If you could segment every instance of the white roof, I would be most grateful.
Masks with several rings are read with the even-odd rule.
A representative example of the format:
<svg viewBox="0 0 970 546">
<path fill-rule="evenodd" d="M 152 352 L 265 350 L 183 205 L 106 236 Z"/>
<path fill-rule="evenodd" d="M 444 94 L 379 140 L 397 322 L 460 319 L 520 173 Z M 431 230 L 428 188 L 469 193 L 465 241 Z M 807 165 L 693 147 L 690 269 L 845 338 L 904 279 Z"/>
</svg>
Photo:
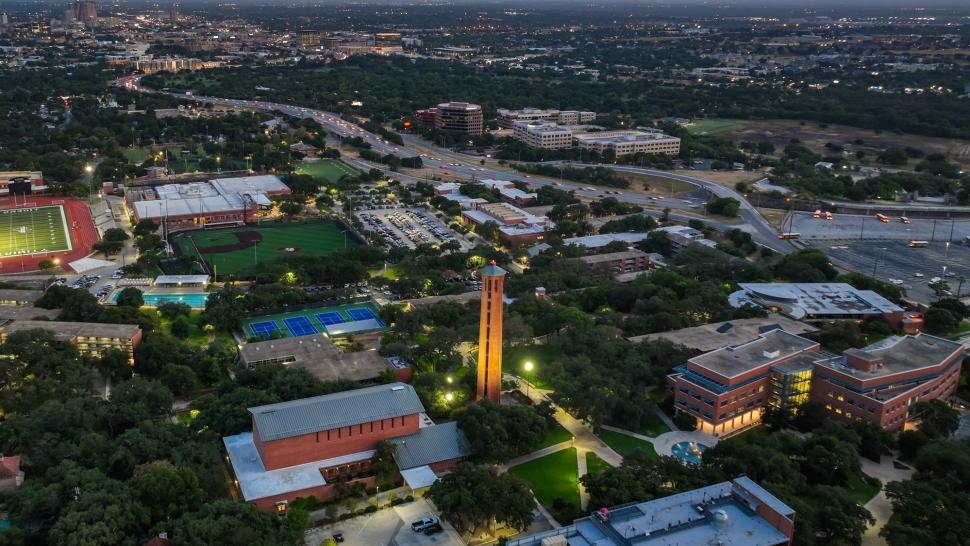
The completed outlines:
<svg viewBox="0 0 970 546">
<path fill-rule="evenodd" d="M 426 465 L 418 467 L 400 471 L 402 476 L 410 489 L 414 491 L 430 486 L 439 478 L 429 466 Z"/>
<path fill-rule="evenodd" d="M 96 269 L 116 265 L 114 262 L 92 258 L 83 258 L 69 263 L 68 265 L 77 273 L 82 273 Z"/>
<path fill-rule="evenodd" d="M 277 176 L 271 175 L 257 175 L 259 176 L 235 177 L 210 180 L 213 187 L 222 194 L 233 193 L 260 192 L 265 192 L 288 191 L 289 189 Z"/>
<path fill-rule="evenodd" d="M 200 283 L 204 284 L 208 282 L 210 276 L 206 275 L 161 275 L 155 278 L 155 284 L 195 284 Z"/>
</svg>

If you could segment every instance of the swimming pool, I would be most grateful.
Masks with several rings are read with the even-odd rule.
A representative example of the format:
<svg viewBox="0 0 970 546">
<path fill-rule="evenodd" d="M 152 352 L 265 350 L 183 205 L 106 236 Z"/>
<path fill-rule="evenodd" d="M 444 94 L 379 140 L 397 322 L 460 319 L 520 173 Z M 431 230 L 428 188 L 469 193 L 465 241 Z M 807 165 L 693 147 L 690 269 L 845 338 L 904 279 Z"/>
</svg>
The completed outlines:
<svg viewBox="0 0 970 546">
<path fill-rule="evenodd" d="M 144 306 L 156 307 L 160 304 L 166 302 L 174 302 L 186 304 L 193 308 L 205 308 L 208 295 L 207 293 L 152 293 L 148 294 L 143 294 Z M 113 296 L 116 301 L 120 291 Z"/>
<path fill-rule="evenodd" d="M 702 460 L 702 454 L 709 447 L 701 443 L 686 441 L 682 441 L 673 445 L 671 449 L 674 457 L 678 458 L 683 462 L 696 465 L 700 464 Z"/>
</svg>

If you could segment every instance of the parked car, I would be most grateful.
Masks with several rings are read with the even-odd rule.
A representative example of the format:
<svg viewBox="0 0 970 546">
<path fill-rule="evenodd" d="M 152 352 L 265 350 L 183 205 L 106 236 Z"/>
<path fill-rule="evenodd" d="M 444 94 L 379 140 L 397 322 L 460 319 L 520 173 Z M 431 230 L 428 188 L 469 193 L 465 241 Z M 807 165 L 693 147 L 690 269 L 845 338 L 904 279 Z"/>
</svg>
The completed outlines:
<svg viewBox="0 0 970 546">
<path fill-rule="evenodd" d="M 426 535 L 432 535 L 443 531 L 443 527 L 439 524 L 434 524 L 430 526 L 425 528 L 422 532 Z"/>
<path fill-rule="evenodd" d="M 412 530 L 416 532 L 423 532 L 424 530 L 433 526 L 440 526 L 440 522 L 437 517 L 428 515 L 423 517 L 419 520 L 415 521 L 411 524 Z"/>
</svg>

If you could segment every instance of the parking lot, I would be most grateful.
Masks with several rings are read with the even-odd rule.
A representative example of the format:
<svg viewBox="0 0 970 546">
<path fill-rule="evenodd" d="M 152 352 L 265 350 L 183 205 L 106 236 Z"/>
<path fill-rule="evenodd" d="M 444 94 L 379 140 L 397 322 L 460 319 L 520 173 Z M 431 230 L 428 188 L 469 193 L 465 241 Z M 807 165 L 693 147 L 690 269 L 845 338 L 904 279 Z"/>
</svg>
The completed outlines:
<svg viewBox="0 0 970 546">
<path fill-rule="evenodd" d="M 874 216 L 835 214 L 832 220 L 821 218 L 813 218 L 813 214 L 808 212 L 795 212 L 790 224 L 786 224 L 782 231 L 799 232 L 802 239 L 854 239 L 921 240 L 940 242 L 944 241 L 963 242 L 970 233 L 970 220 L 961 220 L 910 218 L 911 224 L 904 224 L 897 215 L 888 215 L 889 222 L 881 222 Z"/>
<path fill-rule="evenodd" d="M 892 240 L 880 240 L 837 239 L 822 241 L 803 241 L 831 256 L 834 264 L 869 275 L 873 274 L 881 280 L 898 285 L 905 290 L 907 295 L 921 302 L 930 302 L 936 298 L 928 283 L 934 277 L 944 278 L 950 286 L 950 291 L 955 295 L 959 286 L 958 276 L 970 279 L 970 247 L 963 244 L 950 244 L 948 249 L 944 242 L 934 242 L 923 248 L 909 248 L 908 241 Z M 970 282 L 965 282 L 961 290 L 965 295 L 970 288 Z"/>
<path fill-rule="evenodd" d="M 428 536 L 411 530 L 411 523 L 426 515 L 437 513 L 427 501 L 419 498 L 412 502 L 322 527 L 314 528 L 306 533 L 306 546 L 319 546 L 323 541 L 339 532 L 344 536 L 344 546 L 463 546 L 464 544 L 457 532 L 446 522 L 441 522 L 445 530 Z"/>
<path fill-rule="evenodd" d="M 413 248 L 421 244 L 441 244 L 451 241 L 459 242 L 463 250 L 471 248 L 471 244 L 461 236 L 442 224 L 434 215 L 420 209 L 391 208 L 385 209 L 363 210 L 358 212 L 358 216 L 368 229 L 384 236 L 392 247 L 402 247 Z"/>
</svg>

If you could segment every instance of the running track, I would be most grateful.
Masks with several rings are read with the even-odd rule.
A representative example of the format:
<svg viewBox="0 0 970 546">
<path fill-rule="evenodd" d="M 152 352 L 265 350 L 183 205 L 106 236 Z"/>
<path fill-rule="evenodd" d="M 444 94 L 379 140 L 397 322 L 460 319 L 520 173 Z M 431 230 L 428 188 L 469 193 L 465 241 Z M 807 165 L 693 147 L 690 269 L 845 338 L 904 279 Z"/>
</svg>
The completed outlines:
<svg viewBox="0 0 970 546">
<path fill-rule="evenodd" d="M 38 271 L 40 262 L 46 259 L 60 258 L 60 267 L 69 270 L 68 263 L 91 255 L 93 244 L 99 240 L 88 206 L 84 200 L 75 199 L 53 196 L 29 196 L 26 201 L 39 207 L 62 203 L 66 214 L 69 234 L 73 245 L 71 251 L 16 257 L 0 258 L 0 274 L 7 274 Z M 14 201 L 10 198 L 2 198 L 0 202 L 0 209 L 19 208 L 14 206 Z"/>
</svg>

